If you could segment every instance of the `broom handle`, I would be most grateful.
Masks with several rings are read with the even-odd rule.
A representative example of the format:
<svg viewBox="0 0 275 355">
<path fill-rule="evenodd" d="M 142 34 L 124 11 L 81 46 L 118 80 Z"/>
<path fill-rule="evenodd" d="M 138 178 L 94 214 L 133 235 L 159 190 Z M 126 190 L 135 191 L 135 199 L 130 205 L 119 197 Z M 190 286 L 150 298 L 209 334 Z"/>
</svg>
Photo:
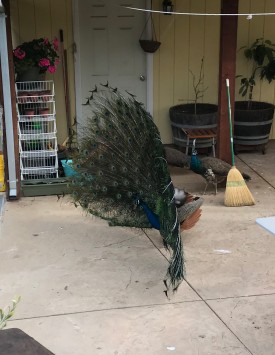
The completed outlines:
<svg viewBox="0 0 275 355">
<path fill-rule="evenodd" d="M 233 145 L 233 136 L 232 125 L 231 108 L 230 94 L 229 87 L 229 79 L 226 79 L 227 96 L 228 102 L 228 115 L 229 119 L 230 137 L 230 144 L 231 150 L 232 166 L 235 166 L 235 161 Z"/>
</svg>

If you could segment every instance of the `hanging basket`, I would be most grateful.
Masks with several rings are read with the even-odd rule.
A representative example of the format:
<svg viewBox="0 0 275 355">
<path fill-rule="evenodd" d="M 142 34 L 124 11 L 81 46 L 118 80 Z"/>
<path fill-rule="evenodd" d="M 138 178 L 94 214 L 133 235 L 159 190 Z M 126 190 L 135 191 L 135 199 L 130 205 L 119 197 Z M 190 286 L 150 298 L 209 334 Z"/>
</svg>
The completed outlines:
<svg viewBox="0 0 275 355">
<path fill-rule="evenodd" d="M 157 51 L 161 44 L 161 42 L 157 41 L 156 33 L 153 20 L 152 14 L 150 12 L 150 14 L 148 17 L 142 32 L 140 36 L 139 42 L 141 47 L 144 51 L 145 52 L 149 53 L 153 53 Z M 152 39 L 148 40 L 149 39 L 142 39 L 142 37 L 146 29 L 147 25 L 151 25 L 151 33 Z"/>
<path fill-rule="evenodd" d="M 162 43 L 154 40 L 141 40 L 140 38 L 139 42 L 141 47 L 144 51 L 145 52 L 149 53 L 153 53 L 157 51 L 161 44 Z"/>
</svg>

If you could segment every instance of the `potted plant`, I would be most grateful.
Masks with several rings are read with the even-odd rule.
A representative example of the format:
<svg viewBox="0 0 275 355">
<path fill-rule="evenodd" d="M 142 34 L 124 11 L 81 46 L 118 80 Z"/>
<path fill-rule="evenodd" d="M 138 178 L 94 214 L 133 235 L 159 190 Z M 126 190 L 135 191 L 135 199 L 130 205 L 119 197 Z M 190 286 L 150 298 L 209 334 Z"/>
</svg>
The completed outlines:
<svg viewBox="0 0 275 355">
<path fill-rule="evenodd" d="M 236 77 L 241 78 L 239 92 L 243 97 L 248 95 L 248 100 L 244 101 L 236 101 L 235 104 L 234 129 L 234 140 L 235 150 L 237 153 L 237 146 L 253 147 L 260 148 L 264 154 L 266 150 L 266 144 L 268 141 L 273 119 L 274 107 L 271 103 L 255 101 L 253 99 L 253 94 L 254 88 L 258 79 L 263 80 L 267 80 L 270 84 L 275 78 L 275 59 L 274 55 L 275 49 L 275 45 L 269 40 L 264 40 L 263 38 L 259 38 L 249 47 L 246 46 L 239 48 L 243 50 L 245 58 L 252 63 L 250 76 L 246 77 L 239 75 Z"/>
<path fill-rule="evenodd" d="M 218 115 L 218 105 L 207 103 L 200 103 L 199 100 L 203 98 L 203 94 L 208 88 L 203 88 L 204 78 L 203 70 L 204 64 L 204 58 L 202 58 L 198 80 L 196 78 L 193 72 L 189 70 L 192 76 L 192 80 L 194 93 L 194 98 L 193 103 L 182 104 L 170 107 L 169 112 L 170 119 L 173 135 L 174 143 L 177 145 L 186 147 L 187 139 L 184 129 L 212 129 L 217 127 Z M 196 144 L 197 147 L 211 147 L 213 143 L 211 139 L 205 138 L 207 139 L 200 139 Z"/>
<path fill-rule="evenodd" d="M 13 50 L 13 57 L 15 72 L 17 75 L 17 81 L 24 81 L 43 80 L 38 76 L 47 72 L 52 74 L 55 73 L 58 63 L 59 63 L 58 48 L 59 43 L 57 38 L 50 42 L 48 38 L 39 38 L 28 42 L 24 42 Z"/>
</svg>

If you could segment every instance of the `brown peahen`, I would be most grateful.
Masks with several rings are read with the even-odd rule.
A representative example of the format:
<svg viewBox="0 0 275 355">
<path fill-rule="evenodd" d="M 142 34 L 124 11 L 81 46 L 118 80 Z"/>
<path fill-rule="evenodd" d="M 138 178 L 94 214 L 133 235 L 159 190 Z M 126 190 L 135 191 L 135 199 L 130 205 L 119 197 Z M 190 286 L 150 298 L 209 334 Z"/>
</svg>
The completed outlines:
<svg viewBox="0 0 275 355">
<path fill-rule="evenodd" d="M 231 169 L 231 165 L 224 161 L 218 158 L 212 157 L 206 157 L 198 158 L 197 153 L 195 149 L 195 140 L 194 140 L 191 159 L 190 165 L 190 169 L 194 172 L 204 177 L 206 185 L 204 190 L 204 194 L 205 193 L 209 184 L 210 183 L 214 185 L 215 189 L 215 194 L 217 194 L 217 185 L 222 182 L 226 179 L 230 169 Z M 248 174 L 242 173 L 243 178 L 246 180 L 250 180 L 251 178 Z"/>
<path fill-rule="evenodd" d="M 168 289 L 176 290 L 184 276 L 184 265 L 181 234 L 181 224 L 183 229 L 196 223 L 199 217 L 202 199 L 190 198 L 185 192 L 176 194 L 170 175 L 160 134 L 150 114 L 146 111 L 141 103 L 137 101 L 133 95 L 124 96 L 116 89 L 106 88 L 107 93 L 94 92 L 85 105 L 91 109 L 86 127 L 82 131 L 82 137 L 79 144 L 79 152 L 74 159 L 75 174 L 72 179 L 71 184 L 72 195 L 76 206 L 81 205 L 87 212 L 107 220 L 110 225 L 116 225 L 143 228 L 150 227 L 158 229 L 162 237 L 165 248 L 171 251 L 171 257 L 165 283 Z"/>
</svg>

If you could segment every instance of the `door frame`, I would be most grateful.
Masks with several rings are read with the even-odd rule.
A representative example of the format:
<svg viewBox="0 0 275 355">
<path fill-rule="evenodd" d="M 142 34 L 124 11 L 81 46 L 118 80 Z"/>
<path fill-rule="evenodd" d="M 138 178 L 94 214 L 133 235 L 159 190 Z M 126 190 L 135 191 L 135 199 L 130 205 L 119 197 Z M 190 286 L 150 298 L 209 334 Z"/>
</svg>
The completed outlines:
<svg viewBox="0 0 275 355">
<path fill-rule="evenodd" d="M 79 24 L 79 7 L 78 5 L 80 0 L 73 0 L 73 34 L 75 47 L 74 56 L 74 62 L 75 84 L 75 89 L 76 111 L 76 121 L 78 122 L 82 121 L 78 118 L 82 116 L 82 107 L 83 99 L 81 96 L 81 76 L 80 53 L 78 50 L 80 41 Z M 153 117 L 153 54 L 146 53 L 146 64 L 145 62 L 146 70 L 146 109 Z M 151 0 L 146 0 L 146 8 L 150 8 Z M 148 12 L 146 12 L 146 16 L 150 16 Z M 152 26 L 147 26 L 150 28 Z"/>
</svg>

